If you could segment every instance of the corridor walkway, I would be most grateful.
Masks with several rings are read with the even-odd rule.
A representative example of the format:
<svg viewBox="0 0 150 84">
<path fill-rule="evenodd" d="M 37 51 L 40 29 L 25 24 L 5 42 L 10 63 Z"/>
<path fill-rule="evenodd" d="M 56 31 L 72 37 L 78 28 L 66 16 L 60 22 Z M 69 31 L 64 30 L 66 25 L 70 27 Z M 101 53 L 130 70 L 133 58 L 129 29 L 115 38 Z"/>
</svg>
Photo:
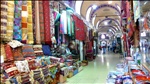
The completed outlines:
<svg viewBox="0 0 150 84">
<path fill-rule="evenodd" d="M 120 54 L 108 53 L 105 54 L 103 55 L 104 54 L 99 54 L 95 60 L 91 62 L 89 62 L 89 65 L 85 67 L 84 67 L 83 71 L 80 72 L 76 75 L 69 79 L 67 79 L 67 82 L 63 84 L 106 84 L 106 79 L 109 71 L 115 70 L 115 68 L 116 64 L 121 63 L 122 58 L 120 58 Z"/>
</svg>

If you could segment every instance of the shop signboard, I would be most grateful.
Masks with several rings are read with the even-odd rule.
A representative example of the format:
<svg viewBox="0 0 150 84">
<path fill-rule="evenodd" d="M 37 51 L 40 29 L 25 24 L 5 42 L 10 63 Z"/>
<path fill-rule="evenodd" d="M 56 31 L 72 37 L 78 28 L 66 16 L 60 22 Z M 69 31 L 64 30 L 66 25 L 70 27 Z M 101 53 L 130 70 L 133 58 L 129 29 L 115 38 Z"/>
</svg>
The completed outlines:
<svg viewBox="0 0 150 84">
<path fill-rule="evenodd" d="M 140 16 L 140 1 L 136 0 L 132 2 L 134 3 L 133 4 L 134 16 L 134 20 L 136 23 L 136 21 Z"/>
</svg>

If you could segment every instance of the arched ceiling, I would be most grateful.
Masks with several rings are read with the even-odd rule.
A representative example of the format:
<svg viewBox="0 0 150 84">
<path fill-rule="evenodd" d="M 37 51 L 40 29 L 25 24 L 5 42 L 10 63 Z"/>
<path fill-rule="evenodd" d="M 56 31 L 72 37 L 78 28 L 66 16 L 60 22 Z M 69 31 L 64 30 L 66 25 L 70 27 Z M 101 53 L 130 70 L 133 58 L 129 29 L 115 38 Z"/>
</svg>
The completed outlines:
<svg viewBox="0 0 150 84">
<path fill-rule="evenodd" d="M 110 32 L 109 29 L 113 30 L 111 31 L 115 33 L 117 31 L 121 31 L 121 26 L 120 22 L 121 18 L 120 15 L 121 11 L 120 9 L 121 5 L 121 1 L 110 1 L 112 2 L 105 0 L 107 1 L 80 1 L 81 4 L 80 13 L 81 16 L 87 19 L 87 14 L 88 16 L 89 22 L 93 23 L 93 24 L 99 33 L 100 32 L 104 32 L 110 34 L 111 37 L 111 34 L 114 34 Z M 106 22 L 110 24 L 107 25 L 105 24 Z M 95 8 L 93 6 L 94 4 Z M 91 10 L 88 10 L 89 9 Z"/>
</svg>

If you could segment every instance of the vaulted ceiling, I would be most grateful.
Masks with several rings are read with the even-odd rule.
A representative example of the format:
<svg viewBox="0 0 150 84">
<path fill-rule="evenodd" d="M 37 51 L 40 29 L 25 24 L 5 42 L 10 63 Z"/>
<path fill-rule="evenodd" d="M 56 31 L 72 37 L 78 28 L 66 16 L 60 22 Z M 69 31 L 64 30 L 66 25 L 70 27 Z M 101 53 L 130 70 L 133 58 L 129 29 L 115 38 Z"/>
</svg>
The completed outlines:
<svg viewBox="0 0 150 84">
<path fill-rule="evenodd" d="M 121 25 L 120 23 L 121 17 L 120 18 L 121 11 L 121 7 L 120 9 L 121 3 L 120 1 L 109 1 L 105 0 L 107 1 L 76 1 L 76 4 L 79 4 L 75 6 L 75 10 L 81 10 L 76 12 L 79 12 L 77 13 L 83 16 L 81 17 L 83 17 L 88 21 L 93 24 L 96 29 L 99 33 L 101 33 L 105 32 L 111 36 L 115 34 L 117 31 L 121 31 L 121 27 L 120 29 Z"/>
<path fill-rule="evenodd" d="M 93 24 L 93 25 L 99 33 L 106 33 L 110 35 L 108 36 L 112 36 L 116 34 L 117 33 L 122 31 L 121 28 L 121 16 L 120 18 L 121 10 L 121 2 L 120 0 L 116 1 L 118 0 L 107 0 L 103 1 L 105 0 L 97 1 L 92 0 L 90 1 L 82 1 L 78 0 L 80 1 L 63 1 L 68 4 L 74 9 L 75 9 L 76 12 L 83 17 L 89 22 Z M 150 9 L 148 5 L 149 5 L 149 1 L 148 0 L 146 4 L 146 1 L 140 1 L 140 4 L 142 4 L 143 13 L 144 12 Z M 143 4 L 147 5 L 148 6 L 143 6 Z"/>
</svg>

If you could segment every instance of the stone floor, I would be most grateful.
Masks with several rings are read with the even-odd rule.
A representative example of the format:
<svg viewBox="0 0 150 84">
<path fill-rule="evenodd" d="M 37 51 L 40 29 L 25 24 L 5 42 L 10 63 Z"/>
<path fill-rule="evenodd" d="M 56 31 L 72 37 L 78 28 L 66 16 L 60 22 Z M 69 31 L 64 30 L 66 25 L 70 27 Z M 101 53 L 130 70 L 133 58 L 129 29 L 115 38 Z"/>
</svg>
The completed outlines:
<svg viewBox="0 0 150 84">
<path fill-rule="evenodd" d="M 67 82 L 63 84 L 106 84 L 106 82 L 107 76 L 109 71 L 115 70 L 115 68 L 116 64 L 121 63 L 122 58 L 121 58 L 120 54 L 108 53 L 104 54 L 99 54 L 95 60 L 91 62 L 89 62 L 89 65 L 85 67 L 84 68 L 83 70 L 76 75 L 66 80 L 68 81 Z"/>
</svg>

